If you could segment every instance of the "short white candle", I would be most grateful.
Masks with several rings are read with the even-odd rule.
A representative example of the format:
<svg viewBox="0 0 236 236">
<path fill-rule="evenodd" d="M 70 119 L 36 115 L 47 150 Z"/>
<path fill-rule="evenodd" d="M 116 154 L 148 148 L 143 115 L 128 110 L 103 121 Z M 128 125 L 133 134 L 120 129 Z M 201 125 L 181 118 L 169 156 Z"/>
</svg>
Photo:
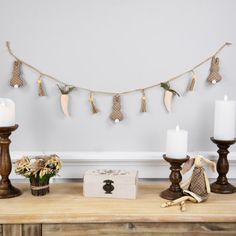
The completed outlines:
<svg viewBox="0 0 236 236">
<path fill-rule="evenodd" d="M 229 101 L 226 95 L 225 94 L 224 100 L 219 100 L 215 102 L 215 107 L 214 126 L 214 138 L 218 140 L 234 140 L 235 136 L 235 101 Z"/>
<path fill-rule="evenodd" d="M 9 99 L 5 98 L 0 98 L 0 127 L 5 127 L 14 126 L 15 124 L 15 105 L 13 101 Z"/>
<path fill-rule="evenodd" d="M 186 157 L 187 155 L 188 137 L 188 132 L 185 130 L 180 130 L 179 126 L 177 125 L 175 130 L 169 130 L 167 131 L 166 148 L 166 156 L 172 158 L 181 159 Z"/>
</svg>

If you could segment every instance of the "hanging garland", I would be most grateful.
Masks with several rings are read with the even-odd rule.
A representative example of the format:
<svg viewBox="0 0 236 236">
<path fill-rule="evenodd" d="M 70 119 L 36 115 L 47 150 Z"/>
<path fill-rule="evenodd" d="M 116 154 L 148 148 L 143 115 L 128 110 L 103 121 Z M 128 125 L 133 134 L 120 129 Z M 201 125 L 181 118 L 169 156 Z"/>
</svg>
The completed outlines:
<svg viewBox="0 0 236 236">
<path fill-rule="evenodd" d="M 42 71 L 17 57 L 13 52 L 10 47 L 10 42 L 6 42 L 6 44 L 9 54 L 14 57 L 15 61 L 14 60 L 13 68 L 12 77 L 10 81 L 10 86 L 16 88 L 24 86 L 24 82 L 21 71 L 23 65 L 31 69 L 36 72 L 39 76 L 37 81 L 38 87 L 38 96 L 46 96 L 45 87 L 43 84 L 43 78 L 46 79 L 52 80 L 57 83 L 57 85 L 61 94 L 61 108 L 65 116 L 70 116 L 68 108 L 69 102 L 69 94 L 72 90 L 77 89 L 84 90 L 89 92 L 89 101 L 91 108 L 92 113 L 95 114 L 100 111 L 95 104 L 94 95 L 99 94 L 109 95 L 113 96 L 113 101 L 112 112 L 110 118 L 116 123 L 125 119 L 121 110 L 121 95 L 137 92 L 141 92 L 141 107 L 140 112 L 147 112 L 147 101 L 145 91 L 159 86 L 164 89 L 164 105 L 167 111 L 171 113 L 172 102 L 174 95 L 180 96 L 180 94 L 171 87 L 170 82 L 179 79 L 187 74 L 191 74 L 191 80 L 188 86 L 187 91 L 193 91 L 197 80 L 196 70 L 204 64 L 211 60 L 211 64 L 209 76 L 207 77 L 207 81 L 212 84 L 216 84 L 218 82 L 222 79 L 221 75 L 219 73 L 219 58 L 215 56 L 217 56 L 226 46 L 230 46 L 232 44 L 227 42 L 222 45 L 213 55 L 208 57 L 204 60 L 190 69 L 165 81 L 145 87 L 128 90 L 119 92 L 115 92 L 98 90 L 91 90 L 91 89 L 73 85 L 69 85 L 62 81 L 48 74 L 42 72 Z"/>
</svg>

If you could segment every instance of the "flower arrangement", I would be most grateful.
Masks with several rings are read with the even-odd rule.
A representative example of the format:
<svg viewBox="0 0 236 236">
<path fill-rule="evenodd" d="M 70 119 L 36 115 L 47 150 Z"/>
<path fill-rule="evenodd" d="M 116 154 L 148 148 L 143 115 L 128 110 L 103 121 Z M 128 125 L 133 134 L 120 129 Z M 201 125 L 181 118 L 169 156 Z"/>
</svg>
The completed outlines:
<svg viewBox="0 0 236 236">
<path fill-rule="evenodd" d="M 53 154 L 54 155 L 47 155 L 32 157 L 28 156 L 24 156 L 19 160 L 16 161 L 16 168 L 15 172 L 18 174 L 25 176 L 25 177 L 30 179 L 31 187 L 31 191 L 33 195 L 44 195 L 49 192 L 49 179 L 54 176 L 58 173 L 62 166 L 60 159 L 57 155 Z"/>
<path fill-rule="evenodd" d="M 16 161 L 16 168 L 15 172 L 28 178 L 34 177 L 38 177 L 42 180 L 46 177 L 52 177 L 56 175 L 60 169 L 62 165 L 60 159 L 57 155 L 53 154 L 54 155 L 46 156 L 39 156 L 33 157 L 25 156 L 21 159 Z"/>
</svg>

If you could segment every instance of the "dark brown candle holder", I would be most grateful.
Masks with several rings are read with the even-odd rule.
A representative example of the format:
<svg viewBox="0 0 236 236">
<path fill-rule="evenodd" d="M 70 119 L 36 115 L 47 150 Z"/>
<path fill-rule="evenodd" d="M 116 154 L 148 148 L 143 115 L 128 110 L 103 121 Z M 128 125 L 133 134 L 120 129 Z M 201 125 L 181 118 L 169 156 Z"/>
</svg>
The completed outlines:
<svg viewBox="0 0 236 236">
<path fill-rule="evenodd" d="M 171 183 L 170 187 L 162 192 L 161 192 L 160 196 L 165 199 L 172 200 L 174 200 L 183 196 L 183 191 L 180 186 L 180 183 L 182 179 L 181 171 L 182 169 L 181 165 L 189 159 L 189 156 L 185 157 L 187 158 L 177 159 L 166 157 L 166 155 L 163 155 L 163 157 L 166 161 L 170 163 L 171 167 L 170 166 L 171 173 L 169 177 L 169 179 L 171 182 Z"/>
<path fill-rule="evenodd" d="M 211 186 L 211 192 L 223 194 L 230 194 L 236 192 L 236 188 L 231 184 L 228 181 L 227 176 L 226 176 L 229 170 L 229 163 L 227 157 L 228 153 L 229 153 L 228 149 L 231 145 L 235 144 L 236 140 L 236 139 L 228 141 L 222 140 L 217 140 L 212 137 L 211 136 L 211 141 L 216 144 L 219 149 L 217 151 L 219 155 L 217 163 L 217 171 L 219 175 L 216 181 L 217 182 L 212 183 Z"/>
<path fill-rule="evenodd" d="M 9 150 L 9 146 L 11 142 L 10 138 L 9 137 L 13 131 L 14 131 L 18 128 L 18 124 L 14 126 L 8 127 L 0 127 L 0 174 L 2 178 L 1 177 L 0 184 L 0 199 L 6 198 L 10 198 L 15 197 L 21 195 L 21 191 L 13 186 L 12 185 L 9 179 L 9 175 L 10 175 L 12 169 L 12 165 Z"/>
</svg>

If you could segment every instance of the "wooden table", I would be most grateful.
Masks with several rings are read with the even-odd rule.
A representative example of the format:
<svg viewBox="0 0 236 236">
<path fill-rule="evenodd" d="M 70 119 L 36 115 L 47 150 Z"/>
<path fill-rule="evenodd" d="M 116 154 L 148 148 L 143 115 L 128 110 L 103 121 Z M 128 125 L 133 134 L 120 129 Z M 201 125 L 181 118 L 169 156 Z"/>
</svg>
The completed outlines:
<svg viewBox="0 0 236 236">
<path fill-rule="evenodd" d="M 139 194 L 137 200 L 106 199 L 96 198 L 84 198 L 82 195 L 82 183 L 74 183 L 50 184 L 51 193 L 47 196 L 39 197 L 32 196 L 29 190 L 29 185 L 23 184 L 14 184 L 24 191 L 22 196 L 16 198 L 0 200 L 0 235 L 7 236 L 49 236 L 101 235 L 174 235 L 191 235 L 230 235 L 236 235 L 236 194 L 222 195 L 212 193 L 207 202 L 200 204 L 186 203 L 187 212 L 180 212 L 179 207 L 175 206 L 168 208 L 161 208 L 160 206 L 165 200 L 161 199 L 158 194 L 169 185 L 166 183 L 140 183 Z"/>
</svg>

